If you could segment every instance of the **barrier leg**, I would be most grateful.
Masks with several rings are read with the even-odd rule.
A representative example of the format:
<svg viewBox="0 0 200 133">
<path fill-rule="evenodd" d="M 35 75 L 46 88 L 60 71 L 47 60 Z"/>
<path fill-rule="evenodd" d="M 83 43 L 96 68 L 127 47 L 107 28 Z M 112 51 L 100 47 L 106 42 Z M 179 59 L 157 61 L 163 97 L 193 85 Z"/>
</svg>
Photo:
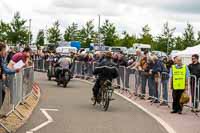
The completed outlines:
<svg viewBox="0 0 200 133">
<path fill-rule="evenodd" d="M 12 131 L 5 126 L 5 125 L 0 122 L 1 127 L 3 127 L 6 131 L 8 133 L 12 133 Z"/>
<path fill-rule="evenodd" d="M 17 108 L 15 108 L 15 111 L 17 111 L 15 112 L 16 115 L 21 119 L 23 120 L 24 117 L 26 117 Z M 16 114 L 16 112 L 19 114 L 19 115 Z M 20 116 L 22 116 L 21 118 Z M 19 116 L 20 115 L 20 116 Z M 22 118 L 23 117 L 23 118 Z"/>
</svg>

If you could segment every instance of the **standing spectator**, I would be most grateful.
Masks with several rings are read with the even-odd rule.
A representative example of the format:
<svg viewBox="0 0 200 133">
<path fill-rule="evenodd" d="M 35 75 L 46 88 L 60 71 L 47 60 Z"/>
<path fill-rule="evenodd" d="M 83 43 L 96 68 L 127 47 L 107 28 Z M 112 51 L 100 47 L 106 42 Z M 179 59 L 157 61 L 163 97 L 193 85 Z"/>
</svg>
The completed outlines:
<svg viewBox="0 0 200 133">
<path fill-rule="evenodd" d="M 169 69 L 173 66 L 171 65 L 174 65 L 174 62 L 171 56 L 169 56 L 167 60 L 166 66 L 169 72 L 171 70 Z"/>
<path fill-rule="evenodd" d="M 154 91 L 153 95 L 154 99 L 152 102 L 157 103 L 159 103 L 160 86 L 161 78 L 162 66 L 161 62 L 156 55 L 153 55 L 152 59 L 153 61 L 153 67 L 151 71 L 150 69 L 150 74 L 152 74 L 154 79 L 152 84 L 154 88 L 153 93 Z"/>
<path fill-rule="evenodd" d="M 127 65 L 127 61 L 124 55 L 123 54 L 119 54 L 118 59 L 118 64 L 119 66 L 123 66 L 126 67 Z"/>
<path fill-rule="evenodd" d="M 118 62 L 118 53 L 113 53 L 112 60 L 113 58 L 113 62 L 117 64 Z"/>
<path fill-rule="evenodd" d="M 0 107 L 1 107 L 4 101 L 4 100 L 6 93 L 4 89 L 5 89 L 4 84 L 6 82 L 4 82 L 6 78 L 5 75 L 5 74 L 10 75 L 15 74 L 15 72 L 19 72 L 19 70 L 11 70 L 8 68 L 7 67 L 6 60 L 5 62 L 6 52 L 6 45 L 2 43 L 0 43 Z M 2 116 L 0 115 L 0 117 L 4 117 Z"/>
<path fill-rule="evenodd" d="M 188 79 L 190 75 L 190 74 L 189 70 L 187 66 L 182 64 L 182 59 L 180 57 L 176 57 L 176 65 L 173 65 L 171 69 L 170 70 L 170 82 L 169 87 L 173 90 L 172 94 L 173 98 L 173 105 L 171 113 L 177 113 L 182 114 L 182 112 L 183 106 L 181 106 L 180 101 L 180 99 L 184 91 L 186 91 L 188 88 Z"/>
<path fill-rule="evenodd" d="M 145 99 L 146 91 L 146 85 L 149 74 L 148 73 L 148 66 L 147 61 L 145 58 L 141 63 L 141 69 L 142 67 L 141 74 L 141 90 L 142 88 L 141 92 L 142 94 L 140 98 L 143 99 Z"/>
<path fill-rule="evenodd" d="M 192 55 L 192 62 L 188 67 L 190 71 L 190 74 L 196 76 L 197 80 L 196 78 L 196 83 L 195 80 L 192 76 L 191 78 L 190 85 L 191 83 L 190 87 L 191 85 L 192 102 L 195 109 L 191 111 L 193 111 L 196 112 L 198 108 L 198 106 L 199 106 L 197 101 L 199 101 L 199 97 L 197 96 L 200 96 L 199 92 L 198 91 L 198 84 L 197 84 L 200 77 L 200 69 L 199 56 L 197 54 L 193 54 L 195 55 Z M 195 87 L 196 85 L 196 89 Z M 196 91 L 196 95 L 195 93 Z M 196 96 L 196 100 L 195 98 Z"/>
<path fill-rule="evenodd" d="M 129 68 L 137 70 L 136 72 L 135 73 L 135 90 L 134 95 L 137 96 L 138 94 L 138 90 L 141 86 L 141 76 L 139 71 L 138 70 L 141 70 L 140 64 L 141 60 L 143 57 L 142 53 L 140 49 L 137 49 L 136 52 L 136 61 L 127 68 Z M 133 95 L 130 96 L 130 97 L 131 98 Z"/>
<path fill-rule="evenodd" d="M 129 67 L 133 69 L 137 69 L 140 65 L 140 62 L 143 57 L 143 56 L 140 49 L 137 49 L 136 52 L 136 59 L 134 63 L 129 66 Z"/>
<path fill-rule="evenodd" d="M 10 50 L 8 54 L 6 59 L 7 61 L 7 63 L 9 63 L 13 56 L 16 52 L 15 52 L 14 48 L 10 48 Z"/>
<path fill-rule="evenodd" d="M 127 63 L 126 59 L 122 53 L 118 53 L 117 55 L 118 59 L 117 57 L 118 61 L 117 59 L 117 65 L 119 68 L 119 77 L 117 78 L 117 82 L 118 86 L 122 87 L 122 94 L 124 92 L 125 88 L 125 72 L 127 64 Z M 120 82 L 120 78 L 121 80 L 123 82 Z"/>
<path fill-rule="evenodd" d="M 154 65 L 153 61 L 152 56 L 148 59 L 147 64 L 146 72 L 148 72 L 148 81 L 149 95 L 148 100 L 153 100 L 155 84 L 154 76 L 151 71 L 152 71 Z"/>
<path fill-rule="evenodd" d="M 8 63 L 8 67 L 11 69 L 14 69 L 14 65 L 21 60 L 22 60 L 25 65 L 25 66 L 29 66 L 29 60 L 30 62 L 29 58 L 30 60 L 31 50 L 29 47 L 25 47 L 27 48 L 23 48 L 25 49 L 21 52 L 16 53 L 12 58 L 9 64 Z"/>
<path fill-rule="evenodd" d="M 162 88 L 162 92 L 163 102 L 159 105 L 163 106 L 167 106 L 168 104 L 168 87 L 169 73 L 169 69 L 167 67 L 168 62 L 167 57 L 164 57 L 163 60 L 162 67 L 161 80 Z"/>
<path fill-rule="evenodd" d="M 0 67 L 1 65 L 0 72 L 2 72 L 4 74 L 15 74 L 15 73 L 20 71 L 18 69 L 16 70 L 9 69 L 7 66 L 6 59 L 5 61 L 6 53 L 7 53 L 6 50 L 6 45 L 2 43 L 0 43 Z M 0 78 L 1 80 L 4 76 L 2 78 L 0 75 Z"/>
<path fill-rule="evenodd" d="M 134 56 L 130 57 L 127 63 L 127 67 L 128 66 L 126 69 L 125 80 L 125 88 L 129 88 L 129 80 L 130 74 L 133 74 L 134 72 L 134 70 L 129 67 L 129 66 L 135 62 L 135 58 L 133 57 Z"/>
<path fill-rule="evenodd" d="M 147 56 L 148 52 L 146 51 L 145 50 L 144 55 L 141 60 L 140 63 L 140 68 L 141 82 L 141 94 L 140 98 L 143 99 L 145 98 L 146 92 L 146 85 L 148 77 L 148 72 L 147 65 L 148 67 L 147 60 Z"/>
</svg>

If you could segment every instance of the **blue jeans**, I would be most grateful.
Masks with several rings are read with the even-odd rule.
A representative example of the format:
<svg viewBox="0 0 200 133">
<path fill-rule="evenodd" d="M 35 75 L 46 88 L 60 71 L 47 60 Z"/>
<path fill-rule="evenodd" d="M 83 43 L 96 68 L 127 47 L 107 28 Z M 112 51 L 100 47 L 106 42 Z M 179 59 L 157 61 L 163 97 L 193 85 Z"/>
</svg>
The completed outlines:
<svg viewBox="0 0 200 133">
<path fill-rule="evenodd" d="M 163 80 L 162 83 L 162 92 L 163 100 L 166 102 L 168 102 L 168 80 Z"/>
<path fill-rule="evenodd" d="M 155 87 L 156 89 L 155 85 L 155 81 L 153 76 L 151 76 L 153 75 L 149 76 L 148 81 L 149 95 L 150 97 L 154 97 L 155 91 Z"/>
<path fill-rule="evenodd" d="M 133 70 L 129 68 L 126 69 L 125 78 L 125 88 L 130 88 L 129 83 L 129 81 L 130 75 L 135 73 L 135 70 Z"/>
<path fill-rule="evenodd" d="M 124 74 L 125 70 L 124 67 L 119 67 L 119 77 L 117 79 L 117 84 L 120 85 L 124 90 L 125 86 L 125 80 L 124 82 L 125 79 Z"/>
<path fill-rule="evenodd" d="M 142 82 L 141 80 L 142 84 L 141 86 L 142 90 L 142 95 L 145 96 L 146 92 L 146 85 L 148 77 L 145 75 L 141 75 L 141 78 Z"/>
<path fill-rule="evenodd" d="M 135 93 L 138 94 L 138 90 L 141 84 L 141 76 L 140 72 L 136 72 L 135 75 Z"/>
</svg>

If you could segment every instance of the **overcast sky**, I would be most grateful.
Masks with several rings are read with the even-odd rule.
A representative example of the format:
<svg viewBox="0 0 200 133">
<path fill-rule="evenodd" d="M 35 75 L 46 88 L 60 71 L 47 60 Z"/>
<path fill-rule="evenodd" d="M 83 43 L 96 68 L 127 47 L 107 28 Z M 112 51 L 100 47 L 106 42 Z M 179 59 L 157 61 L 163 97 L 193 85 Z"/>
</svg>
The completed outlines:
<svg viewBox="0 0 200 133">
<path fill-rule="evenodd" d="M 183 32 L 185 27 L 188 22 L 192 24 L 196 33 L 200 28 L 200 0 L 136 0 L 73 0 L 0 0 L 0 19 L 7 21 L 11 21 L 13 15 L 16 11 L 20 11 L 23 18 L 27 19 L 32 19 L 32 30 L 35 37 L 39 29 L 45 29 L 46 26 L 50 26 L 55 20 L 59 20 L 61 24 L 61 31 L 64 32 L 65 27 L 66 27 L 73 22 L 83 25 L 87 21 L 93 19 L 95 25 L 98 26 L 98 14 L 102 15 L 101 20 L 101 24 L 105 19 L 109 19 L 111 22 L 115 23 L 118 31 L 121 32 L 125 30 L 131 33 L 139 35 L 141 29 L 145 24 L 149 24 L 152 30 L 151 33 L 155 35 L 161 33 L 163 24 L 168 21 L 171 27 L 176 27 L 176 36 Z"/>
</svg>

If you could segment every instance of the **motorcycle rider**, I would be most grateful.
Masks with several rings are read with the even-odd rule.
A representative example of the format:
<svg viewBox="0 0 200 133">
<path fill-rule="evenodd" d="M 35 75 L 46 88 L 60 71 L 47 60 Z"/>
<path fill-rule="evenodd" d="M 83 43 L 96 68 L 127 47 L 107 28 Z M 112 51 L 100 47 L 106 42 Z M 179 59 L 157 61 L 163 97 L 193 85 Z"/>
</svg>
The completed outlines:
<svg viewBox="0 0 200 133">
<path fill-rule="evenodd" d="M 113 79 L 118 77 L 118 71 L 117 66 L 112 60 L 112 54 L 111 52 L 107 52 L 105 55 L 105 58 L 98 64 L 93 73 L 94 75 L 98 75 L 97 78 L 96 82 L 93 88 L 93 95 L 92 100 L 97 99 L 98 94 L 100 93 L 99 90 L 101 86 L 101 82 L 104 81 L 108 80 L 112 82 L 112 78 Z"/>
<path fill-rule="evenodd" d="M 62 70 L 67 70 L 70 74 L 70 78 L 71 76 L 71 71 L 70 70 L 72 63 L 70 56 L 66 55 L 62 55 L 62 56 L 58 61 L 56 65 L 56 71 L 55 69 L 56 73 L 56 80 L 59 80 L 59 75 L 62 74 Z"/>
</svg>

